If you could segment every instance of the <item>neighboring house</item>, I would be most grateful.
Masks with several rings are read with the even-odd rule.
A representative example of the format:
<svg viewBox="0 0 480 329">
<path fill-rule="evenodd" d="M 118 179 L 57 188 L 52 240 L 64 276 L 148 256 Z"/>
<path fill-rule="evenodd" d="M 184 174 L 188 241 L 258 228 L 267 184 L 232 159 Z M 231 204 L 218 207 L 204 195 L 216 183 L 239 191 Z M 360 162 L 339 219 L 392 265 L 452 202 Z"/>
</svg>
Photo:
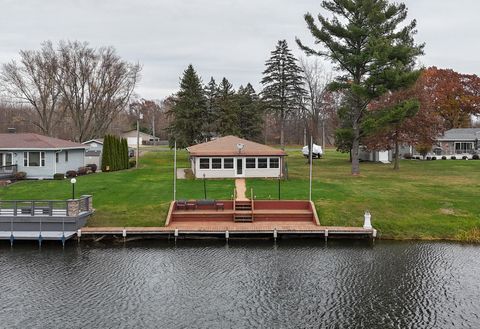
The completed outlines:
<svg viewBox="0 0 480 329">
<path fill-rule="evenodd" d="M 283 176 L 283 171 L 285 152 L 281 150 L 234 136 L 224 136 L 208 142 L 186 148 L 190 155 L 191 168 L 196 178 L 226 178 L 271 177 L 277 178 Z"/>
<path fill-rule="evenodd" d="M 381 151 L 373 151 L 365 150 L 367 149 L 361 147 L 359 153 L 359 159 L 362 161 L 376 162 L 389 163 L 392 161 L 393 157 L 393 153 L 391 150 Z"/>
<path fill-rule="evenodd" d="M 53 178 L 54 173 L 65 173 L 69 170 L 76 170 L 85 165 L 85 146 L 81 144 L 73 142 L 45 136 L 31 133 L 11 133 L 7 134 L 0 134 L 0 166 L 16 166 L 16 170 L 26 172 L 28 178 Z"/>
<path fill-rule="evenodd" d="M 161 141 L 158 137 L 148 134 L 141 132 L 139 132 L 139 144 L 142 145 L 150 145 L 154 143 L 158 143 Z M 136 149 L 137 143 L 137 130 L 130 130 L 132 131 L 128 131 L 121 134 L 120 137 L 125 138 L 127 139 L 127 143 L 129 147 L 135 147 Z"/>
<path fill-rule="evenodd" d="M 445 132 L 444 135 L 438 138 L 432 149 L 432 153 L 436 155 L 465 155 L 469 156 L 476 153 L 480 153 L 480 128 L 462 128 L 460 129 L 452 129 Z"/>
<path fill-rule="evenodd" d="M 102 168 L 101 167 L 101 162 L 103 146 L 103 139 L 94 139 L 81 143 L 87 147 L 85 153 L 85 163 L 88 164 L 96 164 L 98 169 Z"/>
</svg>

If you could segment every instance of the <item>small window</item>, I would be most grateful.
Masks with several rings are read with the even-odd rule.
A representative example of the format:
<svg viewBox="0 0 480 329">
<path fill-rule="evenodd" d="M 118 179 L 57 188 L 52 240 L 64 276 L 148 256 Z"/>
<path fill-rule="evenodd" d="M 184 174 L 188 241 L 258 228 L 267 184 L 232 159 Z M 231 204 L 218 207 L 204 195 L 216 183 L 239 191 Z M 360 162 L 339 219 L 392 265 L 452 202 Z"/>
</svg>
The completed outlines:
<svg viewBox="0 0 480 329">
<path fill-rule="evenodd" d="M 55 153 L 56 159 L 56 163 L 59 163 L 59 153 L 57 152 Z"/>
<path fill-rule="evenodd" d="M 224 158 L 224 169 L 233 169 L 234 167 L 234 163 L 233 158 Z"/>
<path fill-rule="evenodd" d="M 210 169 L 210 159 L 208 158 L 200 158 L 200 169 Z"/>
<path fill-rule="evenodd" d="M 27 167 L 28 165 L 28 152 L 24 152 L 24 167 Z"/>
<path fill-rule="evenodd" d="M 212 169 L 221 169 L 222 167 L 222 159 L 220 158 L 212 158 Z"/>
<path fill-rule="evenodd" d="M 256 158 L 246 158 L 246 168 L 253 169 L 251 168 L 256 168 Z"/>
<path fill-rule="evenodd" d="M 41 166 L 44 167 L 45 167 L 45 152 L 40 152 L 41 158 Z"/>
<path fill-rule="evenodd" d="M 271 158 L 269 159 L 270 161 L 270 168 L 279 168 L 279 158 Z"/>
<path fill-rule="evenodd" d="M 266 158 L 258 158 L 258 168 L 265 169 L 263 168 L 268 168 L 268 159 Z"/>
<path fill-rule="evenodd" d="M 68 162 L 69 154 L 68 153 L 70 152 L 66 151 L 65 152 L 65 162 Z"/>
<path fill-rule="evenodd" d="M 45 165 L 45 152 L 24 152 L 24 164 L 25 166 L 34 167 L 44 167 Z"/>
</svg>

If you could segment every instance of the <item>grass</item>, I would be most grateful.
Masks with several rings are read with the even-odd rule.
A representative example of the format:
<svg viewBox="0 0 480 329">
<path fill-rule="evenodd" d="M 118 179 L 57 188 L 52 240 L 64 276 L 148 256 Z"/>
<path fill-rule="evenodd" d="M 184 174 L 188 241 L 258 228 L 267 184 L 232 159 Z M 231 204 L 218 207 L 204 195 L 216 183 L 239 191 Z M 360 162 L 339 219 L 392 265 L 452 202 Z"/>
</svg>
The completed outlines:
<svg viewBox="0 0 480 329">
<path fill-rule="evenodd" d="M 445 161 L 417 161 L 405 160 L 401 162 L 401 170 L 397 172 L 392 170 L 390 165 L 367 163 L 361 164 L 362 176 L 352 178 L 346 155 L 328 149 L 325 158 L 314 162 L 313 196 L 322 225 L 361 226 L 363 222 L 363 213 L 367 208 L 372 214 L 372 222 L 384 238 L 407 239 L 446 239 L 468 241 L 480 241 L 480 207 L 478 200 L 480 181 L 480 161 L 449 160 Z M 169 203 L 173 196 L 173 152 L 163 149 L 146 153 L 141 159 L 141 168 L 112 173 L 103 173 L 79 177 L 76 186 L 77 194 L 92 194 L 97 212 L 89 222 L 89 226 L 159 226 L 164 224 Z M 24 181 L 0 189 L 0 199 L 65 199 L 71 196 L 70 182 L 66 181 Z M 289 179 L 281 182 L 281 199 L 308 199 L 308 164 L 298 151 L 289 151 L 288 163 Z M 253 189 L 257 199 L 278 199 L 278 181 L 273 179 L 247 179 L 247 187 Z M 203 199 L 203 180 L 177 180 L 177 198 Z M 207 180 L 207 198 L 230 199 L 233 192 L 234 180 Z M 178 152 L 178 168 L 188 168 L 188 161 L 186 152 Z"/>
</svg>

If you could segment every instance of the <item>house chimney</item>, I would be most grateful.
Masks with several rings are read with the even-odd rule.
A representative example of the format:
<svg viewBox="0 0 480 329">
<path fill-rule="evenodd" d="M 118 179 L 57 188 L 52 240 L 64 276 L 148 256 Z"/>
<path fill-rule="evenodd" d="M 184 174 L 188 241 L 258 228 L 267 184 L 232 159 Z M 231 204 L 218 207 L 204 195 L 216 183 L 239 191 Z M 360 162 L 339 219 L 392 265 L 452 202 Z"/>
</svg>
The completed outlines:
<svg viewBox="0 0 480 329">
<path fill-rule="evenodd" d="M 11 128 L 7 128 L 8 133 L 14 134 L 15 132 L 16 134 L 16 128 L 10 127 Z"/>
</svg>

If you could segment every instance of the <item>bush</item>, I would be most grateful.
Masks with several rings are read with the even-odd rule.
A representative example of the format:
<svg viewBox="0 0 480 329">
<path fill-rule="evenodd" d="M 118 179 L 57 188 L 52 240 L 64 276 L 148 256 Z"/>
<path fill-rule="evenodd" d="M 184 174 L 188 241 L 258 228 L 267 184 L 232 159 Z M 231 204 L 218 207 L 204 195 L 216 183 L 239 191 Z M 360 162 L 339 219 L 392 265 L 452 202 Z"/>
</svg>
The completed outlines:
<svg viewBox="0 0 480 329">
<path fill-rule="evenodd" d="M 437 160 L 437 157 L 433 156 L 431 160 Z"/>
<path fill-rule="evenodd" d="M 442 159 L 443 160 L 447 160 L 447 157 L 446 156 L 442 156 L 441 160 Z"/>
<path fill-rule="evenodd" d="M 72 178 L 77 177 L 77 171 L 74 170 L 70 170 L 66 172 L 66 177 L 68 178 Z"/>
<path fill-rule="evenodd" d="M 14 176 L 15 180 L 22 180 L 26 179 L 27 174 L 25 173 L 27 172 L 20 171 L 18 172 L 16 172 Z"/>
<path fill-rule="evenodd" d="M 403 155 L 404 159 L 412 159 L 412 157 L 413 159 L 412 154 L 408 153 L 406 153 Z"/>
<path fill-rule="evenodd" d="M 456 160 L 456 156 L 451 156 L 451 160 Z"/>
<path fill-rule="evenodd" d="M 87 164 L 87 166 L 86 167 L 90 169 L 94 174 L 97 170 L 98 169 L 96 164 Z"/>
<path fill-rule="evenodd" d="M 88 174 L 88 168 L 86 167 L 79 167 L 77 171 L 78 176 L 80 176 Z"/>
<path fill-rule="evenodd" d="M 478 154 L 474 154 L 472 157 L 472 160 L 480 160 L 480 156 Z"/>
<path fill-rule="evenodd" d="M 463 156 L 462 159 L 464 160 L 468 160 L 468 157 L 467 156 Z"/>
<path fill-rule="evenodd" d="M 414 158 L 417 160 L 420 160 L 420 157 L 418 156 Z"/>
<path fill-rule="evenodd" d="M 129 159 L 129 167 L 132 168 L 136 166 L 136 160 L 134 159 Z"/>
<path fill-rule="evenodd" d="M 426 159 L 428 161 L 433 159 L 429 156 L 427 156 Z"/>
<path fill-rule="evenodd" d="M 65 177 L 66 176 L 62 173 L 55 173 L 53 177 L 54 180 L 63 180 Z"/>
</svg>

